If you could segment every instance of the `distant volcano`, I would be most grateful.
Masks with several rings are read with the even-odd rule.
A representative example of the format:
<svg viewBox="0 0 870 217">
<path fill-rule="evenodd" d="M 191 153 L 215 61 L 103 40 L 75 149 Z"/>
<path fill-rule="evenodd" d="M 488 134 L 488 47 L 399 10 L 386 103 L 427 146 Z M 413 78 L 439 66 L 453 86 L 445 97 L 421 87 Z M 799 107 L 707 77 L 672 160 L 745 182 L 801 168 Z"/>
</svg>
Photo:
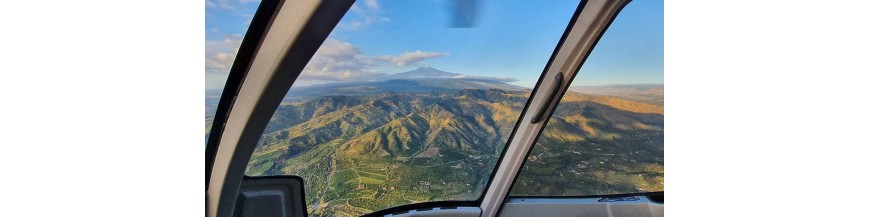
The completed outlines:
<svg viewBox="0 0 870 217">
<path fill-rule="evenodd" d="M 430 67 L 421 67 L 414 70 L 395 74 L 384 76 L 383 75 L 382 80 L 405 79 L 435 78 L 455 78 L 462 77 L 462 74 L 448 72 L 440 70 Z"/>
<path fill-rule="evenodd" d="M 405 72 L 382 76 L 374 79 L 378 81 L 395 80 L 405 80 L 428 79 L 448 79 L 446 78 L 461 79 L 474 80 L 492 82 L 496 82 L 507 83 L 516 81 L 516 79 L 511 78 L 471 75 L 448 72 L 433 68 L 434 67 L 422 67 Z"/>
</svg>

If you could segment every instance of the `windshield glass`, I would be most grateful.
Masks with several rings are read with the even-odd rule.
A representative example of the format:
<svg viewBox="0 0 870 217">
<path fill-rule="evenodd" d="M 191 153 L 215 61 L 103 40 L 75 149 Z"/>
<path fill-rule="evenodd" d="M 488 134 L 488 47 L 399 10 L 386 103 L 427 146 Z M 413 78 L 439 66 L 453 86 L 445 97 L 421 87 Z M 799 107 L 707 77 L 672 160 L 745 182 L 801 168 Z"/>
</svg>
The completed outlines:
<svg viewBox="0 0 870 217">
<path fill-rule="evenodd" d="M 458 1 L 368 1 L 356 2 L 305 67 L 272 117 L 248 165 L 246 175 L 253 176 L 293 175 L 304 178 L 308 210 L 314 216 L 354 216 L 402 205 L 434 201 L 474 201 L 480 198 L 530 93 L 578 5 L 577 1 L 544 1 L 531 4 L 526 1 L 478 1 L 475 6 Z"/>
<path fill-rule="evenodd" d="M 655 192 L 664 190 L 664 146 L 663 5 L 662 1 L 634 1 L 626 6 L 604 34 L 581 69 L 555 111 L 528 157 L 511 191 L 510 196 L 576 196 Z"/>
</svg>

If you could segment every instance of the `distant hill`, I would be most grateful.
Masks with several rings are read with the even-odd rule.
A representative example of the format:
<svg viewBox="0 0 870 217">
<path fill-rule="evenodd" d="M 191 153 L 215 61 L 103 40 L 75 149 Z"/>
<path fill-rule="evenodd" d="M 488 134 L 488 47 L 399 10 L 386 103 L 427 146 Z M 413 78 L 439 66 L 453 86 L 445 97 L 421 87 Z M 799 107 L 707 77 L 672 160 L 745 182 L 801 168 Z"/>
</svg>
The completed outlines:
<svg viewBox="0 0 870 217">
<path fill-rule="evenodd" d="M 569 196 L 584 195 L 596 195 L 639 192 L 663 191 L 664 171 L 663 147 L 664 109 L 660 106 L 608 96 L 598 96 L 569 92 L 563 98 L 536 145 L 531 152 L 511 195 L 516 196 L 561 195 Z"/>
<path fill-rule="evenodd" d="M 381 80 L 407 79 L 435 78 L 454 78 L 462 76 L 462 74 L 448 72 L 440 70 L 430 67 L 421 67 L 414 70 L 395 74 L 383 76 Z"/>
<path fill-rule="evenodd" d="M 464 89 L 491 89 L 514 90 L 523 90 L 528 88 L 508 84 L 501 82 L 499 78 L 495 78 L 478 76 L 469 76 L 461 74 L 442 71 L 431 67 L 422 67 L 414 70 L 376 78 L 372 81 L 354 82 L 337 82 L 318 85 L 298 87 L 292 87 L 288 92 L 286 100 L 290 101 L 330 95 L 367 95 L 383 93 L 433 92 L 444 91 L 452 91 Z"/>
<path fill-rule="evenodd" d="M 664 86 L 661 84 L 627 84 L 625 85 L 616 85 L 594 86 L 580 86 L 570 87 L 571 90 L 582 93 L 594 95 L 614 96 L 631 100 L 643 102 L 660 106 L 664 106 Z"/>
</svg>

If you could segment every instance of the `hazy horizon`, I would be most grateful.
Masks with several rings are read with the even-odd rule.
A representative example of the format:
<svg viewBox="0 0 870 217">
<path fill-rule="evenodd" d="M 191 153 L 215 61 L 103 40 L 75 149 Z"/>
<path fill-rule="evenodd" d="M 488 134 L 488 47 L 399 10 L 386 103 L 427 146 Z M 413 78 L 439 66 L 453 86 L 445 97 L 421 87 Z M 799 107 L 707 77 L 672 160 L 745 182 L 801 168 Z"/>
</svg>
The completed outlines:
<svg viewBox="0 0 870 217">
<path fill-rule="evenodd" d="M 292 87 L 309 87 L 327 84 L 336 83 L 342 83 L 365 82 L 377 82 L 375 81 L 371 81 L 371 79 L 393 75 L 413 71 L 412 69 L 408 71 L 388 74 L 382 74 L 375 76 L 369 77 L 365 79 L 355 80 L 338 81 L 334 81 L 319 83 L 312 83 L 306 84 L 294 83 Z M 574 81 L 570 87 L 602 87 L 609 86 L 632 85 L 665 85 L 662 83 L 620 83 L 598 84 L 576 84 L 575 86 L 576 81 L 579 81 L 579 77 L 574 79 Z M 534 86 L 526 86 L 515 84 L 512 84 L 516 82 L 511 82 L 495 81 L 500 82 L 507 84 L 518 86 L 530 89 L 534 88 Z M 417 67 L 417 69 L 426 68 L 440 69 L 435 67 L 429 66 Z M 223 86 L 219 88 L 206 88 L 206 90 L 222 90 Z M 447 72 L 460 74 L 467 75 L 462 73 L 447 71 Z M 462 79 L 461 77 L 456 79 Z"/>
</svg>

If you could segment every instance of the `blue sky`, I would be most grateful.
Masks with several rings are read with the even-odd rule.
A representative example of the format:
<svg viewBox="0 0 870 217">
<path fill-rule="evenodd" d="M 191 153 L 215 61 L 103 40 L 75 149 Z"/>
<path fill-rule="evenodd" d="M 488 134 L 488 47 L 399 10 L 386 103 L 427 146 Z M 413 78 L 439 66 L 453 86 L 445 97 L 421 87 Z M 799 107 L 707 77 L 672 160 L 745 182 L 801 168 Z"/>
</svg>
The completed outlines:
<svg viewBox="0 0 870 217">
<path fill-rule="evenodd" d="M 451 24 L 455 11 L 451 10 L 451 1 L 441 0 L 404 1 L 400 0 L 358 0 L 311 61 L 295 85 L 307 85 L 332 82 L 362 80 L 382 75 L 408 71 L 424 65 L 451 72 L 510 80 L 512 84 L 529 87 L 535 84 L 577 6 L 578 1 L 480 1 L 474 25 L 470 28 L 454 28 Z M 596 47 L 572 85 L 595 85 L 641 83 L 663 83 L 663 5 L 661 1 L 642 0 L 629 3 Z M 239 43 L 259 2 L 247 0 L 206 0 L 206 88 L 220 88 L 223 84 Z"/>
</svg>

